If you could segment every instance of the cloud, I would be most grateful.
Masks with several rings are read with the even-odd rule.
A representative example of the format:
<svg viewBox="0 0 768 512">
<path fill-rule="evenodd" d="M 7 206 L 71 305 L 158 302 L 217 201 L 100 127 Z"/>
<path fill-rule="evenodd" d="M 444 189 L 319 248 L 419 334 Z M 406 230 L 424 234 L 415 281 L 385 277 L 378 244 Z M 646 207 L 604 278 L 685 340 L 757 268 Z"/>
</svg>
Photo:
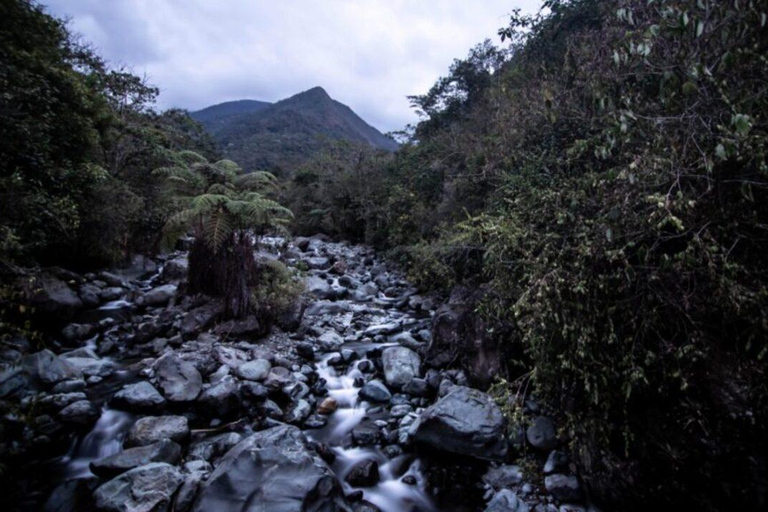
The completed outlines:
<svg viewBox="0 0 768 512">
<path fill-rule="evenodd" d="M 439 76 L 444 75 L 453 59 L 465 57 L 470 48 L 487 37 L 497 42 L 496 30 L 507 23 L 508 15 L 517 6 L 530 13 L 538 9 L 541 0 L 486 0 L 482 3 L 463 0 L 285 0 L 281 2 L 259 0 L 42 0 L 52 14 L 71 18 L 71 28 L 93 43 L 108 61 L 129 66 L 136 74 L 145 75 L 160 88 L 159 108 L 180 107 L 194 110 L 224 101 L 247 98 L 273 102 L 318 85 L 382 131 L 397 130 L 417 120 L 405 96 L 426 92 Z"/>
</svg>

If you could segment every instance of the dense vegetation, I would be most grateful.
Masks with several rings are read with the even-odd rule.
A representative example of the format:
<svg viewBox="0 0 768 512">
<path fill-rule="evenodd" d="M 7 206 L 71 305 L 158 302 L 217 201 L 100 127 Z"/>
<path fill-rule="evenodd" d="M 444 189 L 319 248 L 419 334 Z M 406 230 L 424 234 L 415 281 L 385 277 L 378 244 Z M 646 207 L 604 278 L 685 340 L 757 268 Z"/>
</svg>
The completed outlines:
<svg viewBox="0 0 768 512">
<path fill-rule="evenodd" d="M 171 150 L 192 149 L 212 158 L 218 156 L 214 141 L 184 111 L 172 110 L 159 114 L 150 109 L 159 91 L 123 69 L 112 69 L 90 49 L 69 33 L 61 21 L 46 15 L 34 2 L 12 1 L 0 5 L 0 159 L 0 227 L 1 231 L 0 258 L 3 262 L 29 263 L 36 261 L 82 267 L 113 262 L 130 252 L 155 250 L 164 221 L 171 212 L 168 198 L 158 193 L 160 180 L 152 177 L 151 170 L 165 163 Z"/>
<path fill-rule="evenodd" d="M 235 101 L 212 106 L 191 115 L 203 124 L 220 145 L 225 156 L 237 162 L 248 172 L 264 170 L 279 176 L 287 176 L 295 169 L 334 141 L 352 141 L 392 151 L 398 148 L 397 143 L 366 123 L 348 107 L 334 100 L 319 86 L 273 104 L 253 101 Z"/>
<path fill-rule="evenodd" d="M 573 452 L 593 496 L 608 507 L 641 508 L 650 500 L 659 507 L 693 503 L 705 510 L 754 509 L 766 506 L 768 303 L 767 163 L 768 51 L 767 2 L 758 1 L 666 0 L 550 0 L 540 16 L 518 16 L 499 33 L 509 48 L 480 45 L 425 94 L 411 99 L 424 116 L 406 145 L 393 157 L 372 154 L 367 148 L 339 147 L 306 164 L 294 177 L 288 199 L 302 231 L 320 230 L 390 248 L 423 286 L 447 289 L 458 282 L 486 282 L 492 291 L 479 311 L 498 332 L 511 332 L 504 341 L 516 356 L 503 387 L 524 390 L 532 382 L 539 396 L 562 412 Z"/>
<path fill-rule="evenodd" d="M 264 312 L 295 298 L 292 275 L 267 265 L 263 283 L 256 278 L 259 271 L 252 258 L 253 240 L 291 213 L 267 196 L 275 190 L 274 177 L 264 172 L 245 175 L 235 163 L 221 159 L 214 139 L 183 110 L 173 109 L 160 113 L 152 109 L 159 90 L 123 69 L 113 69 L 67 29 L 63 22 L 46 14 L 34 1 L 20 0 L 0 4 L 0 240 L 0 269 L 4 281 L 0 289 L 0 311 L 4 320 L 23 321 L 30 311 L 16 304 L 20 298 L 11 283 L 28 272 L 22 267 L 54 265 L 77 270 L 91 270 L 122 262 L 135 253 L 152 254 L 160 250 L 164 240 L 172 248 L 175 238 L 189 230 L 198 235 L 190 256 L 189 292 L 225 297 L 229 315 L 241 317 L 254 310 Z M 292 292 L 283 298 L 274 297 L 271 290 L 264 289 L 265 282 Z M 270 297 L 274 304 L 256 304 L 252 296 Z"/>
</svg>

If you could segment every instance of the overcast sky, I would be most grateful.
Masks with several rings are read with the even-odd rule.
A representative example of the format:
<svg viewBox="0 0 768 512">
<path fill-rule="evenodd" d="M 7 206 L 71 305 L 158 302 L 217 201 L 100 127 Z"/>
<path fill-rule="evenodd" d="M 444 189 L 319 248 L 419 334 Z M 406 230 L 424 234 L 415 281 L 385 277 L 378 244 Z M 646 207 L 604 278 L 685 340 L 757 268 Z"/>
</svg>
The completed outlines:
<svg viewBox="0 0 768 512">
<path fill-rule="evenodd" d="M 532 13 L 542 4 L 538 0 L 90 0 L 40 0 L 54 15 L 71 18 L 71 28 L 96 46 L 102 56 L 114 64 L 126 65 L 160 88 L 159 108 L 180 107 L 194 110 L 225 101 L 239 99 L 275 101 L 318 85 L 336 99 L 350 106 L 368 122 L 383 131 L 398 130 L 417 119 L 405 96 L 426 92 L 439 76 L 444 75 L 453 59 L 465 57 L 469 49 L 487 37 L 498 44 L 497 29 L 507 24 L 508 14 L 516 7 Z"/>
</svg>

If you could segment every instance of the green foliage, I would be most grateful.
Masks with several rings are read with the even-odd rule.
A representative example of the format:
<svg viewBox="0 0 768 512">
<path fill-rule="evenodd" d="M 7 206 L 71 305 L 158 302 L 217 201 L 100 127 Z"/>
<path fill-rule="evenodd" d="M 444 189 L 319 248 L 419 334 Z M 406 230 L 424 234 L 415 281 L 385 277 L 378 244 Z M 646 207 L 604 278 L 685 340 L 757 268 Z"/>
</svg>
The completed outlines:
<svg viewBox="0 0 768 512">
<path fill-rule="evenodd" d="M 190 151 L 184 151 L 173 159 L 180 164 L 174 167 L 160 167 L 153 173 L 165 179 L 181 209 L 169 218 L 164 229 L 166 246 L 171 247 L 181 235 L 192 229 L 197 237 L 205 242 L 214 253 L 218 252 L 230 238 L 241 232 L 252 231 L 260 235 L 270 229 L 278 229 L 291 219 L 292 213 L 275 201 L 262 194 L 276 190 L 276 178 L 265 171 L 245 175 L 233 161 L 223 160 L 210 164 L 202 156 Z"/>
<path fill-rule="evenodd" d="M 252 304 L 259 318 L 272 322 L 279 320 L 282 315 L 290 314 L 304 289 L 303 280 L 298 272 L 287 267 L 278 260 L 269 260 L 258 266 L 256 271 L 258 278 L 256 283 L 252 290 Z"/>
<path fill-rule="evenodd" d="M 46 14 L 36 3 L 25 0 L 11 0 L 0 5 L 0 129 L 0 224 L 4 238 L 0 244 L 0 259 L 29 263 L 60 264 L 83 268 L 114 262 L 130 252 L 148 252 L 157 248 L 158 234 L 172 207 L 158 191 L 159 181 L 151 177 L 151 170 L 166 163 L 167 152 L 191 148 L 215 159 L 217 155 L 212 139 L 183 111 L 173 109 L 160 115 L 150 110 L 158 91 L 123 69 L 110 69 L 92 50 L 70 35 L 63 22 Z"/>
<path fill-rule="evenodd" d="M 760 477 L 767 448 L 768 392 L 765 382 L 768 330 L 768 236 L 768 166 L 766 162 L 768 79 L 765 2 L 577 0 L 546 2 L 550 10 L 531 17 L 515 16 L 501 34 L 513 42 L 502 63 L 486 67 L 476 51 L 419 100 L 427 117 L 415 130 L 417 140 L 404 146 L 390 161 L 366 166 L 366 180 L 375 186 L 353 189 L 342 180 L 342 190 L 352 190 L 368 240 L 390 248 L 420 285 L 442 287 L 467 280 L 488 282 L 493 292 L 481 310 L 497 332 L 512 331 L 508 343 L 522 346 L 537 394 L 561 411 L 575 457 L 593 494 L 613 508 L 627 509 L 650 498 L 666 506 L 695 503 L 700 509 L 757 508 L 766 501 Z M 300 190 L 338 185 L 315 167 L 293 181 Z M 349 208 L 318 193 L 311 211 L 331 220 Z M 478 79 L 470 96 L 462 78 L 465 72 Z M 351 233 L 335 221 L 336 232 Z"/>
</svg>

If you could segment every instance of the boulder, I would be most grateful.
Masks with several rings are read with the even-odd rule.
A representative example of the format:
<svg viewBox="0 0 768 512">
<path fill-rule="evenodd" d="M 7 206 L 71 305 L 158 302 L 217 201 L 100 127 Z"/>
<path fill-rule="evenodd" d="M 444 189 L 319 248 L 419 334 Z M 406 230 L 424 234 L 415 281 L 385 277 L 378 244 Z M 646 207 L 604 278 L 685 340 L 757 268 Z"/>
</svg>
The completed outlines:
<svg viewBox="0 0 768 512">
<path fill-rule="evenodd" d="M 384 384 L 377 380 L 372 380 L 364 385 L 359 392 L 359 396 L 364 399 L 373 402 L 389 402 L 391 398 L 391 394 Z"/>
<path fill-rule="evenodd" d="M 518 498 L 514 492 L 508 489 L 503 489 L 494 496 L 488 504 L 484 512 L 529 512 L 530 508 L 526 503 Z"/>
<path fill-rule="evenodd" d="M 189 435 L 189 429 L 187 417 L 182 416 L 148 416 L 137 420 L 131 428 L 124 444 L 129 447 L 134 446 L 146 446 L 167 439 L 179 442 L 185 441 Z"/>
<path fill-rule="evenodd" d="M 318 342 L 326 351 L 330 351 L 337 350 L 344 342 L 343 338 L 335 331 L 326 331 L 318 338 Z"/>
<path fill-rule="evenodd" d="M 401 388 L 414 378 L 420 376 L 420 367 L 421 363 L 420 358 L 416 353 L 406 347 L 398 346 L 386 348 L 382 353 L 382 364 L 387 384 L 396 388 Z"/>
<path fill-rule="evenodd" d="M 501 466 L 490 468 L 482 478 L 487 485 L 497 491 L 502 489 L 509 488 L 522 482 L 523 478 L 523 473 L 520 467 L 516 465 L 501 465 Z"/>
<path fill-rule="evenodd" d="M 266 379 L 271 369 L 271 363 L 265 359 L 257 359 L 245 363 L 239 366 L 236 370 L 237 375 L 241 378 L 252 381 L 262 381 Z"/>
<path fill-rule="evenodd" d="M 307 440 L 297 427 L 282 425 L 258 432 L 241 441 L 223 457 L 216 468 L 202 485 L 193 510 L 197 512 L 244 512 L 258 510 L 274 512 L 299 512 L 309 510 L 346 510 L 340 483 L 328 466 L 311 448 Z"/>
<path fill-rule="evenodd" d="M 112 512 L 159 512 L 168 510 L 172 497 L 184 479 L 178 469 L 166 463 L 151 463 L 131 470 L 100 486 L 94 493 L 94 498 L 97 509 Z"/>
<path fill-rule="evenodd" d="M 82 378 L 82 372 L 77 368 L 65 359 L 58 356 L 49 350 L 45 349 L 27 357 L 24 362 L 24 366 L 30 374 L 46 384 L 55 384 L 65 380 L 78 379 Z"/>
<path fill-rule="evenodd" d="M 177 285 L 173 284 L 167 284 L 152 289 L 143 295 L 143 305 L 148 306 L 162 306 L 168 304 L 169 301 L 175 297 L 177 290 Z"/>
<path fill-rule="evenodd" d="M 154 365 L 154 369 L 158 384 L 167 400 L 174 402 L 188 402 L 196 399 L 202 390 L 202 377 L 199 372 L 192 363 L 182 360 L 175 353 L 170 353 L 158 359 Z"/>
<path fill-rule="evenodd" d="M 267 326 L 262 324 L 255 315 L 250 315 L 245 318 L 237 320 L 233 319 L 217 325 L 213 331 L 219 335 L 229 337 L 259 337 L 263 335 L 268 331 Z"/>
<path fill-rule="evenodd" d="M 72 319 L 83 306 L 83 303 L 76 293 L 64 281 L 49 273 L 42 273 L 34 279 L 32 283 L 26 283 L 27 295 L 27 300 L 37 313 L 41 315 L 48 321 L 53 320 L 57 322 L 66 322 Z"/>
<path fill-rule="evenodd" d="M 224 312 L 224 305 L 222 301 L 218 300 L 211 300 L 205 304 L 189 311 L 183 319 L 180 328 L 181 334 L 186 339 L 192 339 L 209 327 L 217 320 L 221 317 Z"/>
<path fill-rule="evenodd" d="M 67 406 L 59 411 L 59 417 L 63 422 L 81 426 L 91 425 L 99 418 L 100 414 L 99 410 L 88 400 L 79 400 Z"/>
<path fill-rule="evenodd" d="M 507 447 L 505 436 L 505 422 L 501 411 L 490 396 L 475 389 L 462 386 L 453 386 L 447 394 L 421 413 L 417 420 L 411 426 L 409 432 L 414 442 L 430 446 L 435 449 L 485 459 L 501 459 L 506 455 Z"/>
<path fill-rule="evenodd" d="M 549 418 L 544 416 L 538 416 L 528 428 L 526 432 L 526 437 L 528 441 L 533 447 L 543 451 L 549 451 L 555 448 L 558 443 L 557 435 L 553 421 Z"/>
<path fill-rule="evenodd" d="M 370 487 L 376 485 L 379 481 L 380 477 L 379 472 L 379 465 L 377 461 L 370 459 L 359 462 L 353 466 L 345 477 L 345 481 L 354 487 Z"/>
<path fill-rule="evenodd" d="M 557 474 L 553 474 L 545 477 L 545 489 L 556 499 L 565 502 L 578 501 L 582 499 L 583 495 L 582 490 L 577 477 L 571 475 Z"/>
<path fill-rule="evenodd" d="M 125 386 L 113 396 L 112 402 L 115 406 L 134 411 L 155 411 L 160 409 L 165 405 L 166 401 L 156 388 L 146 381 L 142 381 L 137 383 Z"/>
<path fill-rule="evenodd" d="M 453 292 L 448 302 L 436 310 L 432 322 L 432 337 L 428 344 L 424 358 L 433 367 L 444 367 L 453 361 L 458 361 L 467 374 L 472 385 L 484 389 L 494 382 L 497 377 L 507 377 L 507 370 L 505 363 L 513 358 L 514 354 L 508 353 L 510 344 L 499 344 L 498 340 L 504 338 L 497 328 L 494 336 L 490 336 L 488 327 L 482 316 L 475 313 L 477 306 L 486 292 L 482 289 L 478 290 L 465 287 L 458 287 Z"/>
<path fill-rule="evenodd" d="M 218 382 L 204 390 L 200 395 L 197 401 L 201 404 L 206 411 L 217 416 L 227 415 L 237 410 L 240 405 L 239 387 L 238 382 L 233 376 L 226 376 Z"/>
<path fill-rule="evenodd" d="M 153 463 L 161 462 L 171 464 L 177 464 L 181 457 L 181 447 L 176 443 L 168 439 L 164 439 L 156 443 L 145 446 L 130 448 L 118 453 L 95 461 L 90 463 L 90 471 L 102 478 L 112 478 L 131 469 Z"/>
<path fill-rule="evenodd" d="M 186 256 L 182 256 L 168 261 L 164 264 L 161 276 L 165 282 L 178 282 L 186 279 L 188 271 L 188 261 Z"/>
</svg>

